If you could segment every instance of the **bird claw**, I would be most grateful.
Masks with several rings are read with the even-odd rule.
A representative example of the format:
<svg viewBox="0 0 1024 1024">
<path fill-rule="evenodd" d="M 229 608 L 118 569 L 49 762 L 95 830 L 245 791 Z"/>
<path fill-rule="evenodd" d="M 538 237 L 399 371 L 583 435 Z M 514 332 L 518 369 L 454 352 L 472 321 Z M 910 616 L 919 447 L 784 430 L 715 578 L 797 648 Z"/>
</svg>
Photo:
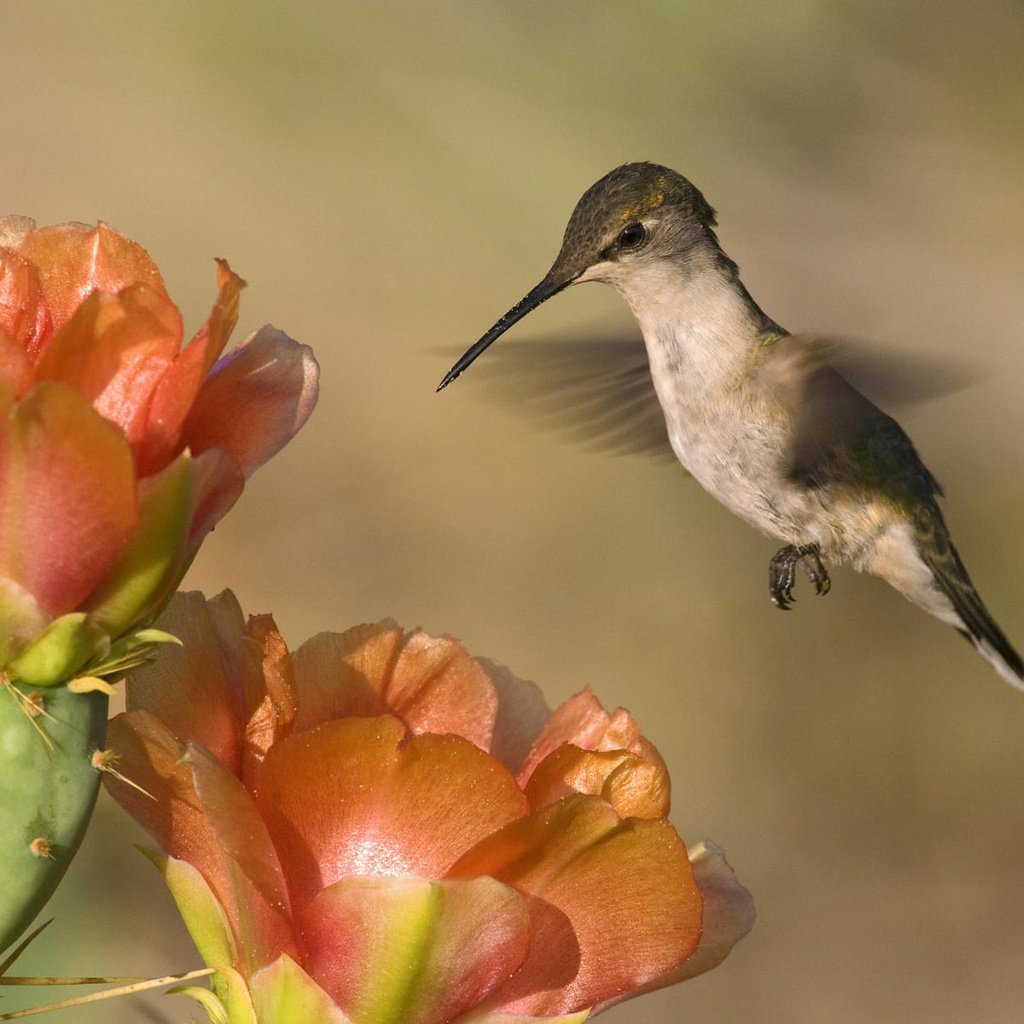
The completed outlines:
<svg viewBox="0 0 1024 1024">
<path fill-rule="evenodd" d="M 795 581 L 795 568 L 797 563 L 807 559 L 802 565 L 809 580 L 814 584 L 817 595 L 822 596 L 828 593 L 831 587 L 831 581 L 827 571 L 820 557 L 820 550 L 818 544 L 807 544 L 798 546 L 790 545 L 780 549 L 771 559 L 769 565 L 769 594 L 774 605 L 781 610 L 788 610 L 795 601 L 792 591 Z"/>
<path fill-rule="evenodd" d="M 794 600 L 792 590 L 795 575 L 794 570 L 796 559 L 792 558 L 789 553 L 796 549 L 788 548 L 781 551 L 774 556 L 769 565 L 769 589 L 771 600 L 779 609 L 784 611 L 789 609 Z"/>
</svg>

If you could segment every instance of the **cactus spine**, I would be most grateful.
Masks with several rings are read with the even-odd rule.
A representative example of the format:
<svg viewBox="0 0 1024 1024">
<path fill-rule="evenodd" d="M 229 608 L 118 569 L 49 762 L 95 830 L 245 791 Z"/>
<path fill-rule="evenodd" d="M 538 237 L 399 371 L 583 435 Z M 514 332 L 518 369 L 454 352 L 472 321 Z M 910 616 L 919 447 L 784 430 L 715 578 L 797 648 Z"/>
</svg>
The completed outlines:
<svg viewBox="0 0 1024 1024">
<path fill-rule="evenodd" d="M 108 698 L 105 692 L 75 693 L 66 685 L 39 687 L 12 680 L 0 673 L 0 915 L 0 951 L 10 945 L 30 923 L 52 894 L 81 842 L 96 799 L 101 773 L 93 764 L 93 755 L 102 745 L 106 728 Z"/>
</svg>

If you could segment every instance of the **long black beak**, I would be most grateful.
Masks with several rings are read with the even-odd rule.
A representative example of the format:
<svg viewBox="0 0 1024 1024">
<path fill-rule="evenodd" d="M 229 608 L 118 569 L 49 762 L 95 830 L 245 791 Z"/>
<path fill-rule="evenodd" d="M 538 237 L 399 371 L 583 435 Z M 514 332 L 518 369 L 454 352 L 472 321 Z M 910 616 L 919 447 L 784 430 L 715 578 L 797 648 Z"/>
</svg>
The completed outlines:
<svg viewBox="0 0 1024 1024">
<path fill-rule="evenodd" d="M 506 331 L 539 305 L 573 283 L 582 271 L 563 280 L 550 273 L 522 299 L 499 319 L 484 335 L 461 356 L 443 378 L 435 391 L 440 392 L 457 378 L 495 341 Z"/>
</svg>

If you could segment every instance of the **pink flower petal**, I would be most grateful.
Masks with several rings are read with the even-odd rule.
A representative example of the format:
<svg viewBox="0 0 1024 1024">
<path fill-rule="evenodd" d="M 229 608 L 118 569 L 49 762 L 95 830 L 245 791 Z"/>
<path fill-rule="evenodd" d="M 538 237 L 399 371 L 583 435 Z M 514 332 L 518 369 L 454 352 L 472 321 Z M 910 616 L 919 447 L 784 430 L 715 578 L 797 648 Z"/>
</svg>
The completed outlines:
<svg viewBox="0 0 1024 1024">
<path fill-rule="evenodd" d="M 8 248 L 0 248 L 0 328 L 10 339 L 12 348 L 19 348 L 26 365 L 30 365 L 52 333 L 52 322 L 36 270 L 28 260 Z M 0 371 L 9 380 L 10 370 L 5 364 Z M 0 227 L 0 245 L 6 245 L 6 240 Z M 9 223 L 10 218 L 3 218 L 4 223 Z"/>
<path fill-rule="evenodd" d="M 272 857 L 263 843 L 261 853 L 251 852 L 244 868 L 233 856 L 244 843 L 242 834 L 252 821 L 241 812 L 246 797 L 235 780 L 207 754 L 198 767 L 208 808 L 197 789 L 194 769 L 181 742 L 148 711 L 132 711 L 116 716 L 109 724 L 109 744 L 118 757 L 117 769 L 145 793 L 110 776 L 103 778 L 108 792 L 149 831 L 167 853 L 196 867 L 213 890 L 231 924 L 246 970 L 250 972 L 283 952 L 295 953 L 291 932 L 270 876 Z M 247 871 L 256 874 L 255 883 Z"/>
<path fill-rule="evenodd" d="M 0 219 L 0 247 L 16 251 L 21 248 L 29 234 L 36 230 L 36 224 L 33 218 L 20 215 L 2 215 Z"/>
<path fill-rule="evenodd" d="M 149 407 L 145 435 L 145 445 L 137 454 L 140 474 L 149 474 L 162 468 L 183 446 L 182 431 L 205 378 L 222 351 L 237 320 L 240 294 L 246 283 L 231 271 L 225 260 L 218 260 L 218 295 L 206 324 L 167 368 L 156 387 Z M 228 409 L 228 415 L 233 416 L 236 410 Z"/>
<path fill-rule="evenodd" d="M 318 391 L 318 366 L 309 347 L 298 344 L 281 331 L 267 325 L 217 363 L 203 383 L 183 429 L 184 442 L 195 454 L 215 447 L 227 452 L 248 476 L 287 443 L 307 420 L 315 405 Z"/>
<path fill-rule="evenodd" d="M 245 480 L 240 468 L 227 454 L 217 449 L 210 449 L 193 459 L 196 476 L 196 507 L 188 537 L 187 552 L 188 558 L 198 549 L 206 535 L 233 506 L 244 490 Z"/>
<path fill-rule="evenodd" d="M 18 583 L 0 574 L 0 621 L 5 625 L 0 634 L 0 665 L 6 665 L 25 649 L 30 643 L 44 632 L 51 620 L 39 606 L 32 594 Z"/>
<path fill-rule="evenodd" d="M 163 723 L 148 711 L 138 710 L 118 714 L 108 724 L 107 742 L 117 759 L 115 767 L 132 785 L 110 775 L 104 776 L 104 785 L 117 802 L 150 833 L 164 851 L 197 867 L 208 877 L 209 851 L 214 848 L 210 831 L 199 809 L 190 770 L 182 760 L 186 748 Z"/>
<path fill-rule="evenodd" d="M 481 1002 L 519 968 L 528 953 L 531 918 L 525 902 L 514 889 L 488 878 L 433 883 L 417 878 L 345 878 L 321 892 L 305 910 L 302 923 L 307 970 L 330 993 L 341 1008 L 355 1020 L 400 1021 L 404 1024 L 444 1024 Z"/>
<path fill-rule="evenodd" d="M 498 697 L 497 714 L 490 746 L 491 753 L 513 773 L 517 772 L 550 717 L 551 712 L 539 687 L 534 683 L 519 679 L 505 665 L 486 658 L 476 658 L 489 677 Z"/>
<path fill-rule="evenodd" d="M 226 770 L 219 761 L 198 745 L 189 743 L 187 752 L 197 798 L 232 881 L 231 892 L 234 902 L 232 917 L 250 971 L 272 961 L 282 951 L 295 952 L 288 895 L 280 863 L 266 828 L 249 793 L 237 778 Z"/>
<path fill-rule="evenodd" d="M 583 1024 L 592 1017 L 589 1008 L 580 1012 L 555 1016 L 540 1016 L 488 1011 L 486 1010 L 469 1013 L 459 1017 L 453 1024 Z"/>
<path fill-rule="evenodd" d="M 453 866 L 448 877 L 490 875 L 536 897 L 541 913 L 535 918 L 533 943 L 527 964 L 490 1001 L 495 1009 L 530 1014 L 564 1014 L 668 983 L 697 946 L 701 932 L 701 899 L 682 842 L 667 821 L 620 820 L 611 807 L 596 797 L 572 797 L 509 825 L 483 841 Z"/>
<path fill-rule="evenodd" d="M 385 690 L 388 706 L 404 720 L 414 733 L 457 734 L 485 750 L 489 748 L 497 709 L 497 696 L 487 675 L 461 644 L 450 637 L 433 638 L 418 630 L 406 638 Z"/>
<path fill-rule="evenodd" d="M 575 793 L 599 795 L 614 807 L 620 817 L 662 818 L 667 816 L 669 808 L 669 776 L 663 765 L 648 763 L 637 755 L 624 750 L 600 751 L 585 751 L 567 742 L 545 758 L 531 775 L 525 791 L 533 808 L 545 806 Z"/>
<path fill-rule="evenodd" d="M 221 760 L 229 770 L 237 772 L 241 764 L 244 722 L 240 679 L 260 676 L 261 662 L 259 650 L 245 641 L 244 617 L 235 597 L 227 591 L 208 601 L 198 592 L 177 594 L 159 621 L 160 628 L 179 638 L 181 646 L 165 646 L 155 660 L 133 672 L 128 693 L 128 710 L 149 712 L 158 719 L 182 749 L 189 740 L 200 744 Z"/>
<path fill-rule="evenodd" d="M 628 713 L 620 707 L 612 716 L 606 712 L 588 688 L 568 700 L 554 711 L 519 772 L 520 783 L 525 784 L 534 769 L 545 757 L 564 743 L 570 743 L 585 750 L 629 750 L 637 754 L 642 737 L 639 728 Z"/>
<path fill-rule="evenodd" d="M 297 909 L 310 901 L 316 892 L 348 875 L 401 875 L 410 873 L 429 878 L 441 877 L 463 851 L 526 811 L 526 802 L 511 776 L 495 760 L 461 737 L 427 735 L 408 738 L 401 721 L 392 717 L 335 720 L 305 732 L 295 733 L 272 748 L 264 762 L 257 799 L 288 875 L 290 889 Z"/>
<path fill-rule="evenodd" d="M 182 335 L 181 315 L 163 291 L 136 284 L 115 295 L 98 291 L 91 294 L 57 332 L 39 360 L 35 372 L 36 379 L 60 381 L 73 387 L 88 399 L 101 414 L 119 426 L 137 451 L 142 447 L 152 393 L 178 351 Z"/>
<path fill-rule="evenodd" d="M 291 657 L 271 615 L 250 616 L 246 626 L 246 638 L 257 645 L 262 655 L 261 674 L 243 671 L 241 677 L 245 724 L 243 761 L 241 777 L 254 792 L 258 788 L 259 772 L 269 749 L 292 731 L 297 708 L 297 692 Z"/>
<path fill-rule="evenodd" d="M 93 410 L 83 398 L 65 385 L 42 382 L 14 407 L 0 395 L 0 573 L 24 586 L 48 614 L 56 616 L 75 609 L 96 585 L 125 548 L 137 520 L 135 486 L 130 452 L 122 435 Z"/>
<path fill-rule="evenodd" d="M 323 632 L 306 641 L 292 656 L 298 694 L 297 729 L 308 729 L 332 719 L 351 716 L 374 717 L 388 713 L 388 707 L 383 694 L 385 683 L 392 673 L 404 636 L 403 631 L 390 620 L 378 623 L 355 626 L 343 633 Z"/>
<path fill-rule="evenodd" d="M 356 627 L 343 634 L 322 633 L 304 644 L 295 654 L 297 684 L 300 694 L 299 728 L 308 728 L 325 720 L 350 715 L 376 715 L 389 713 L 401 718 L 411 732 L 459 735 L 485 750 L 489 747 L 497 705 L 496 695 L 487 674 L 458 642 L 449 637 L 433 638 L 419 631 L 408 635 L 388 622 Z"/>
<path fill-rule="evenodd" d="M 94 290 L 116 293 L 138 282 L 166 295 L 162 279 L 155 265 L 143 248 L 102 223 L 92 226 L 82 224 L 66 223 L 36 230 L 26 235 L 19 249 L 21 255 L 36 266 L 45 301 L 51 314 L 54 330 L 58 330 Z"/>
<path fill-rule="evenodd" d="M 23 346 L 10 335 L 7 330 L 0 326 L 0 386 L 13 396 L 20 396 L 27 388 L 31 379 L 32 367 L 30 359 Z"/>
<path fill-rule="evenodd" d="M 525 786 L 534 808 L 574 792 L 600 794 L 613 805 L 621 816 L 654 818 L 667 816 L 670 804 L 670 782 L 667 768 L 657 749 L 642 735 L 636 723 L 625 709 L 619 708 L 609 716 L 588 688 L 557 708 L 535 742 L 519 773 L 520 784 Z"/>
<path fill-rule="evenodd" d="M 734 945 L 752 929 L 756 915 L 752 896 L 738 881 L 721 848 L 709 841 L 703 841 L 689 851 L 689 856 L 696 880 L 702 894 L 704 906 L 703 934 L 697 950 L 684 964 L 676 980 L 685 980 L 711 969 L 723 961 Z"/>
</svg>

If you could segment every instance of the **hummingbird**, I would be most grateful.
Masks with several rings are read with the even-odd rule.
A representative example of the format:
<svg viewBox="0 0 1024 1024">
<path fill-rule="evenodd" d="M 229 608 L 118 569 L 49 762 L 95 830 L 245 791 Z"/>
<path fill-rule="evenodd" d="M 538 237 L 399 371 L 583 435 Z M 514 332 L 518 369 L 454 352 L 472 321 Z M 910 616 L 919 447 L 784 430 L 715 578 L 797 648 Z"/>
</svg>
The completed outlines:
<svg viewBox="0 0 1024 1024">
<path fill-rule="evenodd" d="M 670 447 L 678 461 L 712 496 L 752 526 L 784 544 L 769 560 L 768 588 L 771 601 L 782 611 L 791 608 L 797 565 L 821 596 L 832 586 L 827 564 L 845 564 L 883 579 L 916 605 L 958 630 L 1013 685 L 1024 690 L 1024 662 L 983 604 L 951 539 L 937 500 L 943 491 L 900 426 L 852 385 L 829 358 L 829 346 L 805 335 L 792 335 L 762 311 L 740 280 L 737 264 L 723 251 L 716 234 L 716 212 L 687 178 L 664 166 L 639 161 L 613 169 L 583 193 L 569 220 L 559 253 L 547 274 L 454 363 L 436 390 L 445 389 L 498 338 L 540 304 L 572 285 L 595 280 L 612 285 L 627 302 L 642 332 L 647 364 L 638 370 L 656 394 Z M 636 364 L 619 380 L 619 392 L 635 398 Z"/>
</svg>

